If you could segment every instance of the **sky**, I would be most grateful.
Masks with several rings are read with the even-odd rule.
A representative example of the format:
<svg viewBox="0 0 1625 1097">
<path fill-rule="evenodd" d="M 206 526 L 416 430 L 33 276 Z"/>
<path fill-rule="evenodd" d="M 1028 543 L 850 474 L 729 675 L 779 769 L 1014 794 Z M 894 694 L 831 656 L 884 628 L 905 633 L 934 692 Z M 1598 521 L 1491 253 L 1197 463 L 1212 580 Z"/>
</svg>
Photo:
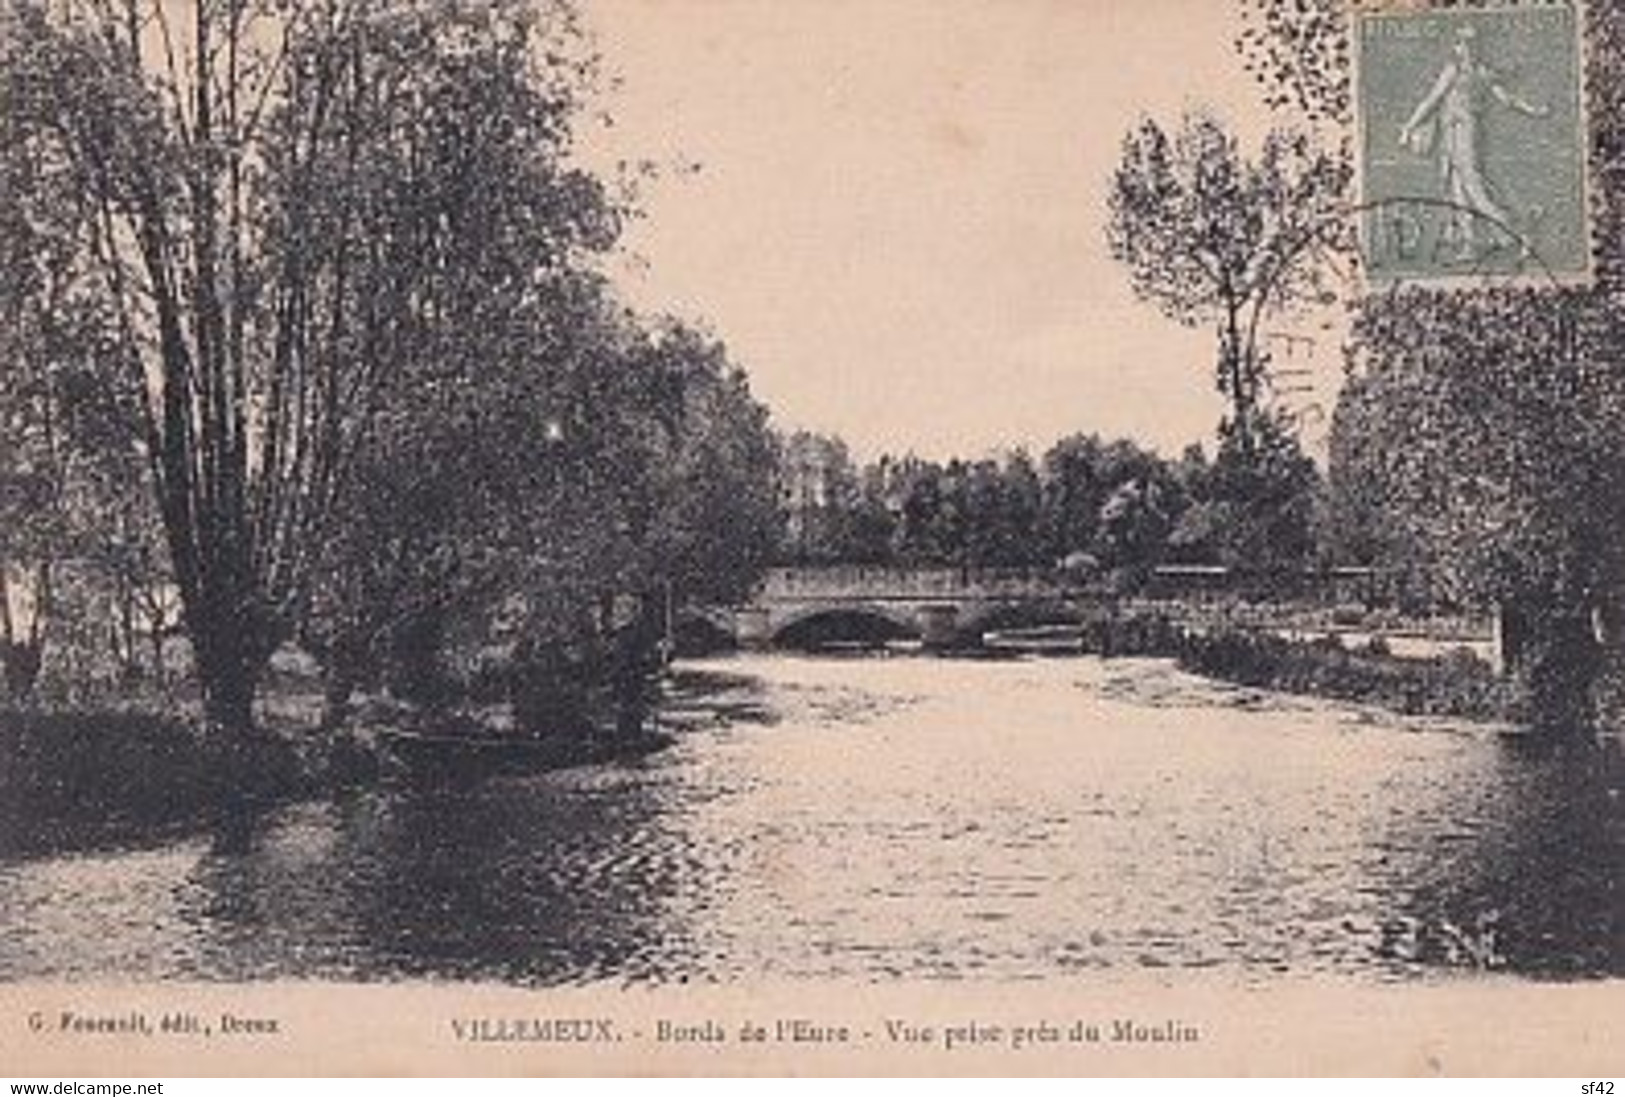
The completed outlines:
<svg viewBox="0 0 1625 1097">
<path fill-rule="evenodd" d="M 587 0 L 587 12 L 618 88 L 601 101 L 615 125 L 584 134 L 584 154 L 595 163 L 647 159 L 670 168 L 648 188 L 615 278 L 639 309 L 702 321 L 725 342 L 780 426 L 838 433 L 863 457 L 911 451 L 926 457 L 979 456 L 1019 444 L 1035 451 L 1076 430 L 1134 438 L 1172 455 L 1192 441 L 1211 441 L 1223 404 L 1212 383 L 1213 333 L 1182 327 L 1134 297 L 1105 240 L 1107 186 L 1125 134 L 1144 114 L 1173 123 L 1188 108 L 1205 105 L 1256 138 L 1260 95 L 1231 46 L 1239 23 L 1231 3 L 1202 0 Z M 1311 326 L 1317 349 L 1303 352 L 1324 408 L 1335 393 L 1337 334 Z"/>
</svg>

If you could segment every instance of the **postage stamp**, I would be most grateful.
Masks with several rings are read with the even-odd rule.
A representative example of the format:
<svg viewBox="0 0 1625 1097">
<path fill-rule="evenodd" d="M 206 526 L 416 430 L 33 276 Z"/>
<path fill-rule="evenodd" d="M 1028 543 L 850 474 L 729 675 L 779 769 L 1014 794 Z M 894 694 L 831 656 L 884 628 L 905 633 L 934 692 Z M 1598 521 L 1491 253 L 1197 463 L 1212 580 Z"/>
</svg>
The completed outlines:
<svg viewBox="0 0 1625 1097">
<path fill-rule="evenodd" d="M 1576 0 L 1443 8 L 1365 9 L 1356 13 L 1356 112 L 1362 243 L 1367 274 L 1372 283 L 1407 281 L 1444 284 L 1488 278 L 1573 283 L 1589 279 L 1591 261 L 1586 175 L 1587 130 L 1582 90 L 1581 11 Z"/>
</svg>

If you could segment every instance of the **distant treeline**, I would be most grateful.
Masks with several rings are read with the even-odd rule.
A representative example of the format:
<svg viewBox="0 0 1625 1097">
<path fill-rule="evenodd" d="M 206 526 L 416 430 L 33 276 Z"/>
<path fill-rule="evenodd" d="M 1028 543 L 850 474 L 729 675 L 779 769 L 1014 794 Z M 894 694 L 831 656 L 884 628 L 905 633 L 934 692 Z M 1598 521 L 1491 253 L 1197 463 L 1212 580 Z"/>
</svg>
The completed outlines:
<svg viewBox="0 0 1625 1097">
<path fill-rule="evenodd" d="M 834 563 L 984 567 L 1063 567 L 1133 580 L 1163 563 L 1212 564 L 1243 570 L 1302 569 L 1331 549 L 1316 540 L 1322 477 L 1286 426 L 1270 420 L 1249 441 L 1250 453 L 1224 435 L 1212 458 L 1197 444 L 1172 461 L 1130 440 L 1106 440 L 1092 433 L 1064 437 L 1036 459 L 1023 448 L 976 460 L 884 456 L 860 467 L 839 438 L 800 432 L 783 441 L 781 476 L 785 518 L 781 559 L 794 564 Z"/>
</svg>

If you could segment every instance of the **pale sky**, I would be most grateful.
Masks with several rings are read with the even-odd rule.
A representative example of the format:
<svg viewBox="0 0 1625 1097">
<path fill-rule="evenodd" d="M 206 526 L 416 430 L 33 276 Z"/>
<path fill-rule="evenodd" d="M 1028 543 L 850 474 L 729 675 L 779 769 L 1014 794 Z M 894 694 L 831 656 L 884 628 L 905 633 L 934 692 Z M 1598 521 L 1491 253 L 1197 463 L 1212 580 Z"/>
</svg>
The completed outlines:
<svg viewBox="0 0 1625 1097">
<path fill-rule="evenodd" d="M 1213 335 L 1181 327 L 1135 299 L 1105 244 L 1106 188 L 1123 136 L 1144 113 L 1173 122 L 1187 106 L 1207 105 L 1256 135 L 1259 95 L 1231 46 L 1237 26 L 1233 3 L 1213 0 L 586 0 L 589 16 L 621 88 L 603 101 L 617 125 L 585 136 L 588 156 L 699 164 L 694 174 L 671 173 L 652 187 L 626 241 L 637 261 L 623 264 L 617 278 L 636 307 L 703 321 L 725 341 L 780 426 L 838 432 L 865 458 L 884 452 L 977 456 L 1017 443 L 1040 452 L 1058 437 L 1078 430 L 1130 436 L 1172 455 L 1191 441 L 1210 440 L 1223 406 L 1212 385 Z M 1318 341 L 1319 398 L 1330 411 L 1338 334 L 1309 328 Z"/>
</svg>

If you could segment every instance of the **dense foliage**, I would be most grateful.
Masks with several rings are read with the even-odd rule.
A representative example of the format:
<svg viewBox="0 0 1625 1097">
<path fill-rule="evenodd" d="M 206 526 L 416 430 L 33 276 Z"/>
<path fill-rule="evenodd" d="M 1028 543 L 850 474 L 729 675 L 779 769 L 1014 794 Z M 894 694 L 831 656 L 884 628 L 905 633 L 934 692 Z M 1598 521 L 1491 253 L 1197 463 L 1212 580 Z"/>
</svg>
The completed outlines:
<svg viewBox="0 0 1625 1097">
<path fill-rule="evenodd" d="M 1093 435 L 1074 434 L 1055 443 L 1037 462 L 1023 450 L 974 461 L 884 457 L 859 469 L 840 440 L 804 433 L 793 435 L 784 445 L 782 471 L 787 519 L 781 556 L 789 562 L 956 566 L 968 568 L 1063 568 L 1087 575 L 1137 584 L 1159 563 L 1218 564 L 1246 572 L 1305 569 L 1316 561 L 1314 525 L 1319 475 L 1291 433 L 1269 419 L 1261 419 L 1248 454 L 1227 434 L 1213 459 L 1195 445 L 1173 461 L 1126 440 L 1107 441 Z"/>
<path fill-rule="evenodd" d="M 1347 181 L 1347 163 L 1324 151 L 1307 134 L 1278 129 L 1268 133 L 1256 158 L 1246 157 L 1237 138 L 1209 114 L 1190 114 L 1172 134 L 1150 118 L 1127 136 L 1109 195 L 1108 241 L 1113 255 L 1125 265 L 1134 291 L 1175 321 L 1188 326 L 1213 325 L 1217 335 L 1215 382 L 1231 406 L 1225 430 L 1244 453 L 1253 445 L 1266 404 L 1269 362 L 1260 342 L 1261 325 L 1268 319 L 1330 298 L 1329 263 L 1349 245 L 1347 230 L 1335 207 Z"/>
<path fill-rule="evenodd" d="M 1596 280 L 1590 287 L 1484 285 L 1442 291 L 1414 285 L 1357 298 L 1348 381 L 1334 421 L 1330 474 L 1331 525 L 1341 552 L 1399 573 L 1418 608 L 1466 604 L 1501 607 L 1537 719 L 1563 729 L 1586 725 L 1610 646 L 1617 648 L 1625 493 L 1617 440 L 1625 430 L 1625 382 L 1619 355 L 1625 339 L 1619 302 L 1625 276 L 1625 144 L 1625 11 L 1614 3 L 1584 5 Z M 1345 127 L 1351 124 L 1350 17 L 1336 0 L 1248 0 L 1249 28 L 1241 43 L 1273 105 Z M 1342 155 L 1351 155 L 1345 129 Z"/>
<path fill-rule="evenodd" d="M 274 652 L 299 637 L 321 653 L 337 699 L 393 664 L 399 681 L 433 674 L 457 632 L 484 633 L 505 617 L 521 635 L 644 619 L 652 592 L 714 594 L 748 583 L 773 539 L 772 443 L 763 412 L 720 344 L 685 327 L 631 318 L 589 270 L 618 240 L 622 192 L 572 164 L 573 125 L 593 89 L 597 61 L 567 0 L 349 0 L 319 6 L 250 0 L 194 5 L 5 0 L 0 10 L 0 178 L 5 182 L 0 391 L 9 417 L 0 464 L 0 574 L 29 588 L 32 633 L 4 629 L 8 675 L 36 667 L 59 562 L 100 572 L 160 637 L 172 583 L 212 738 L 252 771 L 256 689 Z"/>
</svg>

